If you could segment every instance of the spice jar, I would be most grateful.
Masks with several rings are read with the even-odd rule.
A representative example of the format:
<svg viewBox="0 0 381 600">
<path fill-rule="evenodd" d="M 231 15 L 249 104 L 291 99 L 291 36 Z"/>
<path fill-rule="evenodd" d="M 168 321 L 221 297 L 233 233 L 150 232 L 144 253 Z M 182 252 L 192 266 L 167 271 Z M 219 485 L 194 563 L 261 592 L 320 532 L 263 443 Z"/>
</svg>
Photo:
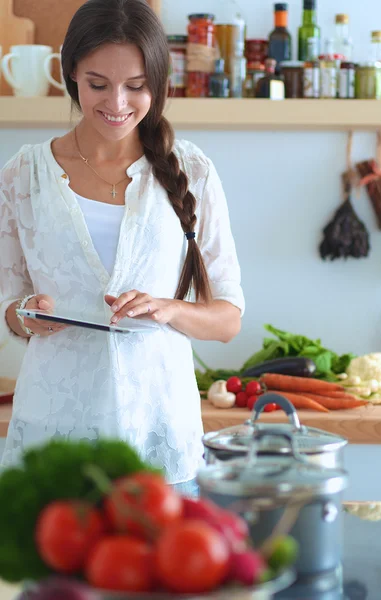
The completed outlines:
<svg viewBox="0 0 381 600">
<path fill-rule="evenodd" d="M 313 60 L 304 63 L 303 95 L 304 98 L 313 98 L 315 99 L 320 97 L 320 68 L 319 61 Z"/>
<path fill-rule="evenodd" d="M 355 64 L 351 62 L 342 62 L 340 67 L 339 78 L 339 87 L 338 92 L 339 98 L 344 99 L 353 99 L 355 96 Z"/>
<path fill-rule="evenodd" d="M 303 85 L 304 63 L 300 61 L 284 61 L 280 63 L 281 73 L 283 77 L 285 85 L 285 94 L 286 98 L 303 98 Z"/>
<path fill-rule="evenodd" d="M 357 99 L 381 99 L 381 62 L 368 62 L 358 66 L 356 70 L 355 81 L 355 94 Z"/>
<path fill-rule="evenodd" d="M 187 54 L 187 88 L 186 95 L 189 97 L 208 97 L 209 93 L 209 75 L 214 72 L 215 61 L 217 57 L 216 42 L 216 35 L 214 21 L 214 15 L 208 14 L 193 14 L 189 16 Z"/>
<path fill-rule="evenodd" d="M 181 35 L 169 35 L 167 39 L 170 51 L 171 63 L 171 70 L 169 78 L 169 95 L 172 97 L 186 97 L 186 60 L 187 40 L 187 36 Z"/>
</svg>

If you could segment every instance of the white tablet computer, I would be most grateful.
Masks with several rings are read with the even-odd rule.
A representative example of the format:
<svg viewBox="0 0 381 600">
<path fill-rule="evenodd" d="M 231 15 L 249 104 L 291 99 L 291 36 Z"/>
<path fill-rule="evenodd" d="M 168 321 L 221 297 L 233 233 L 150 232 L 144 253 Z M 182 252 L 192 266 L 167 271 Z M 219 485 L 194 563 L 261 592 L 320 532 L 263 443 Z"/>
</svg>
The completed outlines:
<svg viewBox="0 0 381 600">
<path fill-rule="evenodd" d="M 81 315 L 71 312 L 61 311 L 58 313 L 47 313 L 46 311 L 25 309 L 16 309 L 17 313 L 24 317 L 66 324 L 66 325 L 99 330 L 115 333 L 127 333 L 148 332 L 157 331 L 160 325 L 154 322 L 141 319 L 122 318 L 116 325 L 110 324 L 106 317 L 98 315 L 85 318 Z M 112 313 L 109 314 L 111 319 Z"/>
</svg>

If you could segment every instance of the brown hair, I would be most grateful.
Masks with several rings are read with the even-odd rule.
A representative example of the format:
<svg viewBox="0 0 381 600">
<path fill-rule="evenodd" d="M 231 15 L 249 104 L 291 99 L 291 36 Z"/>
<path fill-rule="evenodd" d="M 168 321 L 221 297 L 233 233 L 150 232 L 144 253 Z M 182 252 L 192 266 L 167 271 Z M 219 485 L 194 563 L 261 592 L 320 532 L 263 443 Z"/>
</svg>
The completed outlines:
<svg viewBox="0 0 381 600">
<path fill-rule="evenodd" d="M 139 126 L 139 132 L 145 155 L 152 166 L 153 174 L 166 191 L 174 210 L 180 221 L 184 234 L 193 234 L 196 223 L 196 199 L 188 188 L 188 179 L 185 173 L 181 170 L 179 162 L 173 150 L 174 136 L 173 128 L 162 115 L 168 92 L 168 77 L 170 61 L 168 45 L 165 33 L 158 17 L 145 0 L 88 0 L 74 15 L 69 26 L 62 49 L 62 67 L 67 89 L 75 105 L 80 109 L 77 83 L 70 78 L 78 62 L 91 52 L 106 43 L 132 43 L 140 49 L 144 58 L 147 82 L 152 98 L 150 110 Z M 187 252 L 175 297 L 183 300 L 193 286 L 197 299 L 208 301 L 211 296 L 207 272 L 195 238 L 189 236 Z"/>
</svg>

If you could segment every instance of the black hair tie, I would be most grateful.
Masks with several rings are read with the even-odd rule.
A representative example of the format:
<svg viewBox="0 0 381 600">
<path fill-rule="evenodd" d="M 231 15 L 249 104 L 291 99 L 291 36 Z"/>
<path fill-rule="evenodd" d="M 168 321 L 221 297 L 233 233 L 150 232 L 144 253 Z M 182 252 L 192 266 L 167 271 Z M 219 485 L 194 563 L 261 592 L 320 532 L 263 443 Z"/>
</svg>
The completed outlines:
<svg viewBox="0 0 381 600">
<path fill-rule="evenodd" d="M 185 235 L 188 241 L 192 239 L 195 239 L 196 235 L 195 232 L 187 232 Z"/>
</svg>

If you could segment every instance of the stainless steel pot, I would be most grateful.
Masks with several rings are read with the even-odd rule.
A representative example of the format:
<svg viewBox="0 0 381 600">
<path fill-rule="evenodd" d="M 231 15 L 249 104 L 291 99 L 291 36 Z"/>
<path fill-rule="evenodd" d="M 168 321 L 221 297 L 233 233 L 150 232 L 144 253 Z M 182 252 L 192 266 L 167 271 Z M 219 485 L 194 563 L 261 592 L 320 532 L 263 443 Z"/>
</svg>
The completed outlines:
<svg viewBox="0 0 381 600">
<path fill-rule="evenodd" d="M 299 453 L 295 437 L 291 434 L 275 428 L 265 430 L 256 430 L 252 438 L 252 444 L 249 454 L 243 458 L 208 465 L 199 471 L 198 478 L 201 495 L 209 498 L 219 505 L 241 514 L 249 524 L 251 537 L 255 546 L 261 545 L 275 530 L 277 534 L 290 533 L 299 542 L 300 552 L 296 567 L 299 576 L 311 576 L 338 569 L 341 559 L 341 537 L 342 531 L 341 510 L 341 492 L 347 485 L 347 473 L 340 469 L 328 469 L 312 464 Z M 264 441 L 268 436 L 283 439 L 289 446 L 289 454 L 267 456 L 256 452 L 256 447 L 261 448 Z"/>
<path fill-rule="evenodd" d="M 265 393 L 255 404 L 251 418 L 241 425 L 228 428 L 215 432 L 209 432 L 202 437 L 205 450 L 205 459 L 207 464 L 213 464 L 217 461 L 223 461 L 246 456 L 254 434 L 259 431 L 268 431 L 273 428 L 273 424 L 258 422 L 258 419 L 266 404 L 275 403 L 281 407 L 289 418 L 289 424 L 276 424 L 277 431 L 293 435 L 294 444 L 300 453 L 311 463 L 328 468 L 341 468 L 344 464 L 343 449 L 348 442 L 344 438 L 316 428 L 301 425 L 296 411 L 292 404 L 282 395 L 274 393 Z M 281 436 L 268 436 L 261 440 L 258 449 L 259 454 L 268 455 L 290 455 L 290 447 Z"/>
</svg>

